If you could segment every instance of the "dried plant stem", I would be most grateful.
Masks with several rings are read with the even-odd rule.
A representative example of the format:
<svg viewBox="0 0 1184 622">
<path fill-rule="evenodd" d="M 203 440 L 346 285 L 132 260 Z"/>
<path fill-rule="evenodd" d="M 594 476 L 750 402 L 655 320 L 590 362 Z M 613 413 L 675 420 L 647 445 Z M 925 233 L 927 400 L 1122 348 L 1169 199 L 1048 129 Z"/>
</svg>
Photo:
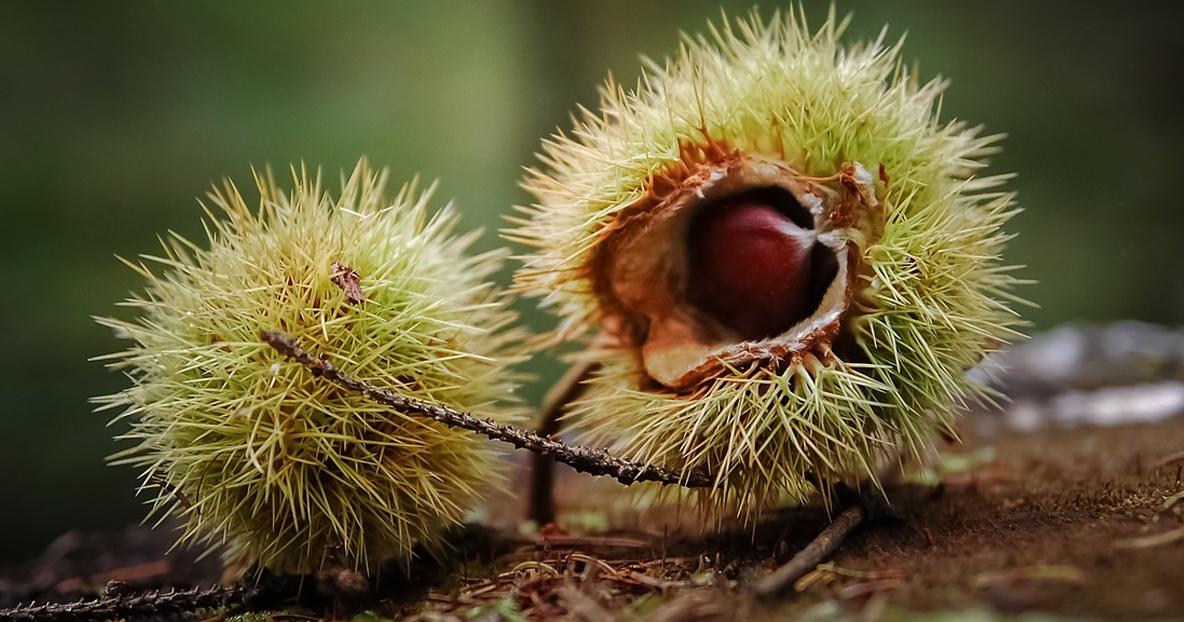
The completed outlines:
<svg viewBox="0 0 1184 622">
<path fill-rule="evenodd" d="M 108 619 L 119 619 L 133 617 L 165 618 L 203 608 L 217 608 L 243 602 L 250 596 L 248 589 L 238 586 L 227 587 L 195 588 L 187 590 L 152 590 L 140 592 L 117 592 L 97 599 L 67 603 L 54 603 L 32 604 L 0 610 L 0 619 L 16 622 L 39 622 Z"/>
<path fill-rule="evenodd" d="M 472 431 L 494 440 L 508 443 L 518 448 L 553 457 L 579 471 L 595 475 L 609 476 L 624 484 L 647 481 L 692 487 L 710 487 L 714 479 L 706 473 L 694 471 L 681 474 L 666 468 L 615 457 L 602 449 L 568 444 L 511 426 L 497 423 L 456 410 L 441 404 L 423 401 L 394 393 L 354 378 L 339 370 L 329 362 L 306 352 L 288 334 L 272 331 L 261 331 L 260 336 L 263 341 L 282 354 L 302 364 L 314 374 L 325 378 L 345 388 L 362 394 L 403 414 L 431 419 L 448 426 Z"/>
<path fill-rule="evenodd" d="M 550 437 L 558 434 L 561 429 L 560 417 L 566 405 L 579 398 L 586 388 L 584 381 L 599 364 L 592 361 L 581 360 L 573 363 L 547 394 L 535 425 L 535 433 L 544 437 Z M 555 457 L 536 453 L 531 455 L 530 482 L 527 513 L 527 517 L 542 526 L 555 520 L 554 490 L 554 471 Z"/>
<path fill-rule="evenodd" d="M 788 589 L 799 579 L 814 569 L 840 545 L 866 518 L 867 512 L 863 505 L 857 504 L 845 510 L 803 549 L 796 554 L 785 564 L 769 575 L 754 584 L 753 590 L 759 597 L 772 597 L 782 593 Z"/>
<path fill-rule="evenodd" d="M 403 414 L 428 418 L 449 426 L 466 429 L 564 463 L 581 472 L 612 477 L 623 484 L 648 481 L 691 487 L 710 487 L 714 482 L 709 474 L 697 471 L 680 474 L 665 468 L 615 457 L 602 449 L 566 444 L 543 435 L 490 421 L 438 404 L 406 397 L 353 378 L 328 362 L 303 350 L 287 334 L 265 330 L 261 335 L 262 340 L 281 353 L 305 366 L 313 373 L 366 396 Z M 867 509 L 860 502 L 843 512 L 810 543 L 783 566 L 754 585 L 754 592 L 763 598 L 777 595 L 814 568 L 837 548 L 867 517 Z M 564 404 L 577 396 L 581 378 L 592 370 L 576 367 L 568 372 L 550 395 L 539 422 L 543 432 L 557 431 L 558 413 Z M 551 504 L 548 473 L 546 502 Z"/>
</svg>

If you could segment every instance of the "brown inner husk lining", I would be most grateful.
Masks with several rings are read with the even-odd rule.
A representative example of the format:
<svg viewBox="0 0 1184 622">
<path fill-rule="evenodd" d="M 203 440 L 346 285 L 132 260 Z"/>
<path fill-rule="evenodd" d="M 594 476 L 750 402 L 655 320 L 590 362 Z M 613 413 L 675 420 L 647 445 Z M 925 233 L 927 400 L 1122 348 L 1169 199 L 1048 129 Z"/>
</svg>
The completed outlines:
<svg viewBox="0 0 1184 622">
<path fill-rule="evenodd" d="M 701 143 L 683 142 L 680 147 L 680 158 L 649 179 L 647 195 L 621 211 L 602 231 L 601 240 L 586 268 L 599 304 L 599 317 L 603 330 L 617 340 L 616 346 L 635 350 L 651 385 L 680 393 L 691 393 L 712 378 L 759 370 L 782 371 L 796 362 L 826 361 L 835 355 L 833 346 L 844 325 L 863 270 L 862 251 L 881 231 L 884 212 L 865 168 L 855 163 L 843 163 L 836 174 L 825 178 L 805 177 L 780 160 L 747 154 L 718 140 Z M 686 298 L 685 226 L 691 215 L 706 203 L 759 187 L 778 187 L 788 191 L 812 214 L 819 241 L 833 252 L 839 266 L 817 309 L 780 335 L 763 339 L 743 340 L 695 308 Z"/>
</svg>

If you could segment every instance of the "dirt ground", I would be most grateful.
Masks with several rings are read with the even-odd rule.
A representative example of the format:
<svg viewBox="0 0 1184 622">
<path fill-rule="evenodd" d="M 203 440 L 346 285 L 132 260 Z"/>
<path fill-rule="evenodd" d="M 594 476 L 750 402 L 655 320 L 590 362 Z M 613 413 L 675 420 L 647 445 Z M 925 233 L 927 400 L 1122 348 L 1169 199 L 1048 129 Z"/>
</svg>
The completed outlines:
<svg viewBox="0 0 1184 622">
<path fill-rule="evenodd" d="M 962 422 L 963 445 L 946 447 L 947 457 L 927 482 L 890 484 L 887 490 L 895 515 L 861 527 L 831 559 L 835 569 L 819 572 L 799 583 L 804 589 L 774 603 L 757 602 L 743 588 L 804 545 L 827 521 L 823 513 L 804 509 L 773 517 L 752 530 L 705 537 L 681 536 L 666 547 L 680 554 L 721 555 L 712 566 L 728 577 L 723 594 L 712 596 L 722 618 L 793 619 L 808 613 L 830 611 L 836 601 L 843 612 L 860 612 L 866 620 L 890 612 L 985 610 L 1003 615 L 1035 611 L 1078 617 L 1110 619 L 1184 619 L 1184 417 L 1159 422 L 1115 427 L 1047 428 L 1030 432 L 1010 432 L 989 415 L 975 415 Z M 577 475 L 561 481 L 559 500 L 572 505 L 585 495 Z M 686 619 L 691 610 L 666 619 Z M 634 527 L 646 525 L 642 517 Z"/>
<path fill-rule="evenodd" d="M 829 520 L 818 507 L 783 511 L 750 528 L 704 529 L 686 514 L 677 522 L 615 508 L 612 496 L 621 497 L 616 486 L 568 472 L 559 477 L 560 525 L 533 532 L 496 515 L 488 519 L 504 526 L 498 531 L 471 529 L 458 539 L 457 557 L 441 565 L 424 562 L 413 567 L 414 581 L 394 570 L 380 582 L 375 596 L 331 599 L 317 593 L 328 578 L 259 589 L 291 590 L 291 595 L 268 602 L 268 608 L 317 617 L 367 609 L 385 617 L 435 620 L 608 619 L 732 619 L 897 620 L 954 611 L 953 619 L 988 619 L 1028 612 L 1097 619 L 1184 619 L 1184 417 L 1120 427 L 1046 428 L 1029 432 L 1009 431 L 990 415 L 975 415 L 962 422 L 963 446 L 950 447 L 936 470 L 886 487 L 895 515 L 862 525 L 831 559 L 782 598 L 761 601 L 747 588 L 807 543 Z M 0 571 L 0 608 L 30 600 L 64 600 L 92 594 L 111 578 L 139 587 L 210 585 L 221 571 L 214 559 L 196 563 L 187 551 L 162 556 L 170 534 L 131 528 L 122 534 L 63 537 L 38 560 Z M 235 606 L 195 611 L 188 619 L 223 619 L 242 609 Z"/>
<path fill-rule="evenodd" d="M 993 446 L 996 460 L 949 478 L 937 488 L 901 490 L 892 499 L 906 519 L 895 523 L 881 523 L 863 530 L 834 558 L 841 567 L 864 571 L 899 570 L 901 578 L 888 597 L 891 603 L 913 609 L 986 607 L 1007 612 L 1035 609 L 1067 614 L 1118 619 L 1172 618 L 1184 616 L 1184 503 L 1178 495 L 1184 490 L 1184 419 L 1176 418 L 1162 423 L 1112 428 L 1053 429 L 995 439 L 968 439 L 969 446 Z M 1164 534 L 1177 534 L 1178 538 L 1157 538 Z"/>
</svg>

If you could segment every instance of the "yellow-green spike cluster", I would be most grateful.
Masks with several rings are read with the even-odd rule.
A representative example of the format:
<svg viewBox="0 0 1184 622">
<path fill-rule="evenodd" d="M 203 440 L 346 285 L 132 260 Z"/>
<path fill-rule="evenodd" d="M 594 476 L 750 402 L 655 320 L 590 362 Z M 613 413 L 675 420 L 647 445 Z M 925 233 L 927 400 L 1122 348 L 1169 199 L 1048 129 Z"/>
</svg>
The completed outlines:
<svg viewBox="0 0 1184 622">
<path fill-rule="evenodd" d="M 133 343 L 127 350 L 103 357 L 130 377 L 132 388 L 97 400 L 108 408 L 126 408 L 117 418 L 131 424 L 123 437 L 137 445 L 114 456 L 114 463 L 139 467 L 144 487 L 155 490 L 151 515 L 177 517 L 184 526 L 181 539 L 223 549 L 228 560 L 289 572 L 311 572 L 328 563 L 368 570 L 387 560 L 409 561 L 414 546 L 439 547 L 443 530 L 456 523 L 501 478 L 498 455 L 488 442 L 469 433 L 399 414 L 317 378 L 300 366 L 289 364 L 259 339 L 260 330 L 281 330 L 359 378 L 416 397 L 512 422 L 514 410 L 503 406 L 515 387 L 506 367 L 516 359 L 520 337 L 510 326 L 516 318 L 488 278 L 504 258 L 502 253 L 466 254 L 476 234 L 454 235 L 458 215 L 449 207 L 429 213 L 430 189 L 420 193 L 412 182 L 390 199 L 385 193 L 386 174 L 371 171 L 363 160 L 334 197 L 322 190 L 320 177 L 294 172 L 294 189 L 282 191 L 271 176 L 257 176 L 259 207 L 254 211 L 230 182 L 208 196 L 221 215 L 208 210 L 206 248 L 173 234 L 162 241 L 163 253 L 129 265 L 147 280 L 145 291 L 123 303 L 139 314 L 134 320 L 98 319 Z"/>
<path fill-rule="evenodd" d="M 559 133 L 543 143 L 540 168 L 529 172 L 523 184 L 537 199 L 515 220 L 507 238 L 533 247 L 517 276 L 518 290 L 537 296 L 560 317 L 559 338 L 575 338 L 597 332 L 605 346 L 594 353 L 603 367 L 569 415 L 591 440 L 608 443 L 629 457 L 686 469 L 708 469 L 717 475 L 717 486 L 707 494 L 715 507 L 733 503 L 747 516 L 770 502 L 801 501 L 839 480 L 872 476 L 885 457 L 921 454 L 967 401 L 984 395 L 963 373 L 997 344 L 1017 336 L 1011 288 L 1019 282 L 1000 258 L 1008 235 L 1000 229 L 1016 211 L 1011 193 L 996 190 L 1008 176 L 978 176 L 999 137 L 938 117 L 943 80 L 920 83 L 899 61 L 900 44 L 842 45 L 839 40 L 847 21 L 831 17 L 815 32 L 794 12 L 765 21 L 756 16 L 711 27 L 708 36 L 685 36 L 677 57 L 662 63 L 647 61 L 639 87 L 629 91 L 610 81 L 603 89 L 600 112 L 585 111 L 570 133 Z M 601 264 L 619 233 L 664 207 L 659 186 L 698 183 L 740 160 L 766 162 L 804 184 L 831 184 L 841 194 L 843 180 L 857 179 L 867 187 L 874 224 L 849 235 L 857 268 L 833 342 L 787 353 L 768 347 L 769 356 L 719 360 L 719 370 L 689 387 L 654 381 L 643 364 L 646 321 L 634 322 L 634 336 L 620 330 L 619 309 L 606 308 Z M 694 150 L 727 152 L 716 170 L 686 155 Z M 772 339 L 744 346 L 750 351 L 778 344 Z M 797 196 L 822 202 L 823 193 Z"/>
</svg>

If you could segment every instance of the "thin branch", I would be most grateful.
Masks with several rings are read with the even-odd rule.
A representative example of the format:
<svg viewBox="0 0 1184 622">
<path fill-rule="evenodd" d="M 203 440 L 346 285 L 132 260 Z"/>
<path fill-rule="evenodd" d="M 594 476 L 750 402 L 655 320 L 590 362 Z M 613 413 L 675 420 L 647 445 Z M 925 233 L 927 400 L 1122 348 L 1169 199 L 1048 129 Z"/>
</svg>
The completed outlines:
<svg viewBox="0 0 1184 622">
<path fill-rule="evenodd" d="M 599 364 L 592 361 L 582 360 L 573 363 L 547 394 L 535 425 L 535 431 L 539 436 L 550 437 L 559 433 L 561 428 L 560 416 L 567 405 L 580 397 L 586 389 L 584 382 Z M 555 516 L 554 493 L 554 457 L 535 453 L 531 457 L 530 478 L 527 517 L 541 526 L 554 521 Z"/>
<path fill-rule="evenodd" d="M 856 504 L 844 511 L 804 548 L 786 563 L 771 574 L 757 581 L 753 589 L 759 597 L 773 597 L 787 590 L 799 579 L 814 569 L 826 558 L 835 551 L 838 547 L 866 518 L 867 512 L 861 504 Z"/>
<path fill-rule="evenodd" d="M 1177 462 L 1184 460 L 1184 451 L 1179 451 L 1163 457 L 1157 460 L 1151 465 L 1153 469 L 1168 465 Z"/>
<path fill-rule="evenodd" d="M 32 604 L 0 610 L 0 619 L 16 622 L 61 622 L 77 620 L 118 619 L 133 617 L 151 617 L 155 619 L 188 612 L 202 608 L 216 608 L 243 602 L 250 596 L 248 589 L 238 586 L 227 587 L 195 588 L 187 590 L 151 590 L 140 592 L 117 591 L 98 599 L 68 603 L 54 603 Z"/>
<path fill-rule="evenodd" d="M 494 440 L 508 443 L 518 448 L 553 457 L 579 471 L 595 475 L 609 476 L 624 484 L 649 481 L 691 487 L 711 487 L 714 482 L 710 475 L 697 471 L 679 473 L 663 467 L 628 460 L 614 456 L 602 449 L 568 444 L 543 436 L 456 410 L 441 404 L 428 402 L 397 394 L 354 378 L 339 370 L 329 362 L 306 352 L 288 335 L 273 331 L 261 331 L 260 338 L 277 351 L 305 366 L 315 375 L 323 377 L 345 388 L 360 393 L 405 415 L 428 418 L 448 426 L 472 431 Z"/>
</svg>

